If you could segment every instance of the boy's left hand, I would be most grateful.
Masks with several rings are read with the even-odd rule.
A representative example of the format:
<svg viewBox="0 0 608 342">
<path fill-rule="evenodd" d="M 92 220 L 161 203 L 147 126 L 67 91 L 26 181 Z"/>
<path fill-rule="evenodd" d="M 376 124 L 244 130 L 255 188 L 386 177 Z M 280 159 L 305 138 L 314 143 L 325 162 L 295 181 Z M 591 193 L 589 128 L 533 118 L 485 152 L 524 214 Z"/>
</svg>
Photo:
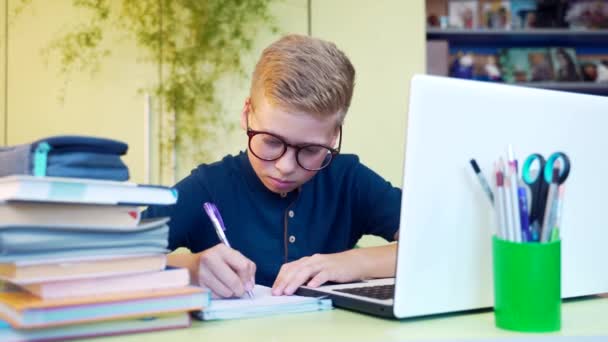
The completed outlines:
<svg viewBox="0 0 608 342">
<path fill-rule="evenodd" d="M 361 271 L 362 268 L 356 255 L 352 253 L 344 252 L 343 253 L 325 254 L 315 254 L 309 257 L 304 257 L 298 260 L 284 264 L 281 268 L 272 288 L 272 295 L 292 295 L 301 285 L 305 284 L 310 287 L 317 287 L 328 281 L 343 282 L 357 281 L 363 278 Z"/>
</svg>

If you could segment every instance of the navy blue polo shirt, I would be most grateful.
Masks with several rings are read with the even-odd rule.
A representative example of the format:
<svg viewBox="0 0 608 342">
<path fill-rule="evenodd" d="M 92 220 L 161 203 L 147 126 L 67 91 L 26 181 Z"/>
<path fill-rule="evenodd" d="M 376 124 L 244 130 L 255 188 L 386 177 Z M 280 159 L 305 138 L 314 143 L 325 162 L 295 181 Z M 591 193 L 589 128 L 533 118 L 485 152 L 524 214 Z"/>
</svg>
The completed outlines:
<svg viewBox="0 0 608 342">
<path fill-rule="evenodd" d="M 282 196 L 267 189 L 255 173 L 244 151 L 236 156 L 226 156 L 219 162 L 201 165 L 175 186 L 179 193 L 177 204 L 170 206 L 152 206 L 144 213 L 144 217 L 171 216 L 170 227 L 169 248 L 188 247 L 194 254 L 209 248 L 220 242 L 209 219 L 202 208 L 205 201 L 216 203 L 226 226 L 226 235 L 232 247 L 254 262 L 257 266 L 256 283 L 271 287 L 282 264 L 318 253 L 337 253 L 353 248 L 363 234 L 377 235 L 391 242 L 399 226 L 401 190 L 393 186 L 360 162 L 358 156 L 340 154 L 331 163 L 298 189 Z"/>
</svg>

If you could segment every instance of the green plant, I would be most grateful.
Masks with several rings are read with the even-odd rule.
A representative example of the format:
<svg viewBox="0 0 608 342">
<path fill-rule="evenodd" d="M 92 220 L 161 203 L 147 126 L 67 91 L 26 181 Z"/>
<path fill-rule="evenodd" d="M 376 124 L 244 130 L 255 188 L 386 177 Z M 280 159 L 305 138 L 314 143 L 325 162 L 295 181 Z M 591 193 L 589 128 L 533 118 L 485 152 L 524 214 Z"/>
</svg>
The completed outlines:
<svg viewBox="0 0 608 342">
<path fill-rule="evenodd" d="M 157 65 L 160 83 L 148 90 L 160 99 L 158 113 L 169 116 L 162 120 L 166 125 L 161 128 L 160 151 L 161 168 L 166 166 L 175 147 L 187 142 L 193 145 L 195 153 L 192 157 L 205 162 L 209 152 L 205 148 L 204 139 L 214 139 L 214 127 L 223 124 L 222 105 L 216 95 L 216 86 L 223 77 L 234 75 L 244 76 L 242 59 L 243 53 L 251 50 L 257 33 L 263 28 L 277 29 L 269 9 L 272 0 L 72 0 L 72 6 L 91 13 L 91 20 L 76 25 L 65 34 L 58 36 L 43 51 L 46 56 L 56 56 L 60 62 L 62 74 L 68 79 L 72 72 L 88 71 L 94 73 L 101 68 L 103 59 L 112 53 L 103 43 L 105 29 L 111 26 L 119 28 L 136 42 L 142 53 L 140 60 Z M 32 0 L 22 0 L 20 9 L 29 4 Z"/>
</svg>

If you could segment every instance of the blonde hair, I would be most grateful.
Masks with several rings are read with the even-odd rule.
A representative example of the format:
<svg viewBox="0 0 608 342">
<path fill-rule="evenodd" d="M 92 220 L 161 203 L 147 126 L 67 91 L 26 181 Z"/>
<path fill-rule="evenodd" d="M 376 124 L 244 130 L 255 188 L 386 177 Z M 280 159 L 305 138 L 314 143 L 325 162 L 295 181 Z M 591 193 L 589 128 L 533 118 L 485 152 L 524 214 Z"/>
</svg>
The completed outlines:
<svg viewBox="0 0 608 342">
<path fill-rule="evenodd" d="M 253 102 L 262 95 L 272 104 L 287 110 L 297 110 L 317 115 L 324 116 L 338 115 L 338 125 L 342 123 L 350 105 L 354 86 L 355 70 L 347 56 L 332 43 L 307 36 L 291 34 L 284 37 L 273 43 L 264 50 L 255 68 L 252 79 L 250 95 Z"/>
</svg>

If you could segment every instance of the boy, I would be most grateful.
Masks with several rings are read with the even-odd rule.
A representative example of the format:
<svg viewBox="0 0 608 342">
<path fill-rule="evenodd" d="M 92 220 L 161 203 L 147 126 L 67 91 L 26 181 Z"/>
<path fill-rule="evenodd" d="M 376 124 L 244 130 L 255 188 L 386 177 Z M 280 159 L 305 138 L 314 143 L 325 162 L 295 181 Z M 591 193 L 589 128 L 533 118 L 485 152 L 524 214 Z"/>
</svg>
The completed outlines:
<svg viewBox="0 0 608 342">
<path fill-rule="evenodd" d="M 342 138 L 342 124 L 352 97 L 355 72 L 349 60 L 334 44 L 307 36 L 289 35 L 272 44 L 264 50 L 253 74 L 250 96 L 246 101 L 241 115 L 241 126 L 248 135 L 248 150 L 236 156 L 227 156 L 221 161 L 207 165 L 201 165 L 175 186 L 179 192 L 178 203 L 169 207 L 150 207 L 144 215 L 148 217 L 171 216 L 169 249 L 185 246 L 195 254 L 169 254 L 169 265 L 188 268 L 194 282 L 211 290 L 216 297 L 240 296 L 252 289 L 255 283 L 271 286 L 273 295 L 293 294 L 300 285 L 318 286 L 328 281 L 345 282 L 369 278 L 395 276 L 396 244 L 377 247 L 352 249 L 363 234 L 374 234 L 391 241 L 397 239 L 399 222 L 401 191 L 361 164 L 355 155 L 338 155 Z M 212 224 L 202 208 L 204 202 L 216 203 L 227 228 L 226 235 L 232 248 L 220 243 Z"/>
</svg>

